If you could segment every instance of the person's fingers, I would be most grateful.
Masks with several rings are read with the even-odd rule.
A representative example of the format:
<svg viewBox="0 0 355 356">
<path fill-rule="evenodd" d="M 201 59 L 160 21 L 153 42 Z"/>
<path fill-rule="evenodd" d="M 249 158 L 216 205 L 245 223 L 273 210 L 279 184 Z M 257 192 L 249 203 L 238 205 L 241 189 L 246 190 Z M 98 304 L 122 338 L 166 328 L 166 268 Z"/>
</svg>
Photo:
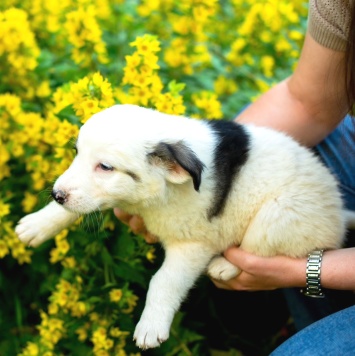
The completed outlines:
<svg viewBox="0 0 355 356">
<path fill-rule="evenodd" d="M 147 233 L 147 229 L 146 228 L 143 220 L 140 216 L 136 215 L 133 215 L 129 221 L 129 225 L 132 231 L 136 234 L 142 234 Z"/>
<path fill-rule="evenodd" d="M 140 216 L 136 215 L 132 215 L 127 213 L 123 211 L 118 208 L 114 208 L 114 213 L 117 218 L 124 223 L 128 225 L 135 234 L 143 234 L 147 233 L 147 231 L 143 220 Z"/>
<path fill-rule="evenodd" d="M 211 278 L 211 280 L 217 288 L 227 290 L 233 290 L 233 288 L 223 281 L 218 280 L 214 279 Z"/>
<path fill-rule="evenodd" d="M 133 215 L 129 214 L 118 208 L 114 208 L 114 213 L 115 215 L 120 221 L 129 226 L 133 233 L 140 235 L 142 235 L 147 243 L 154 243 L 158 242 L 158 238 L 154 235 L 147 231 L 143 220 L 140 216 L 136 215 Z"/>
<path fill-rule="evenodd" d="M 238 247 L 234 246 L 232 247 L 230 247 L 224 251 L 224 256 L 227 260 L 233 264 L 237 264 L 239 261 L 239 260 L 243 258 L 245 254 L 245 252 Z"/>
<path fill-rule="evenodd" d="M 257 262 L 262 258 L 258 256 L 256 256 L 245 251 L 239 247 L 231 247 L 224 251 L 224 256 L 229 262 L 243 270 L 250 271 L 248 270 L 252 269 L 256 262 Z"/>
<path fill-rule="evenodd" d="M 150 244 L 152 244 L 158 242 L 159 240 L 156 236 L 148 232 L 147 232 L 143 234 L 143 236 L 146 242 Z"/>
<path fill-rule="evenodd" d="M 132 217 L 132 215 L 127 213 L 124 211 L 118 208 L 114 208 L 114 210 L 113 210 L 116 217 L 122 222 L 127 225 L 129 225 L 130 220 Z"/>
<path fill-rule="evenodd" d="M 216 279 L 211 278 L 212 283 L 218 288 L 221 289 L 228 289 L 227 285 L 224 283 L 220 281 L 219 281 Z"/>
</svg>

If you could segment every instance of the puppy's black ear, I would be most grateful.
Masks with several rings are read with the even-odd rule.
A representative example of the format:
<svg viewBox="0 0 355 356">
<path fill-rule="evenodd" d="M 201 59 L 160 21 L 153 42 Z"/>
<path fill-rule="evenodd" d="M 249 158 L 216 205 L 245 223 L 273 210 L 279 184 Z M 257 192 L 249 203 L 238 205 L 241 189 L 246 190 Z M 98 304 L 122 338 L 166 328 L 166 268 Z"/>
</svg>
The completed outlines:
<svg viewBox="0 0 355 356">
<path fill-rule="evenodd" d="M 149 154 L 149 158 L 153 161 L 163 163 L 167 170 L 167 174 L 166 179 L 172 183 L 181 184 L 187 181 L 191 177 L 193 181 L 194 189 L 198 192 L 201 182 L 201 177 L 204 166 L 202 162 L 198 159 L 196 155 L 190 148 L 181 141 L 173 144 L 161 142 L 156 146 L 154 152 Z"/>
</svg>

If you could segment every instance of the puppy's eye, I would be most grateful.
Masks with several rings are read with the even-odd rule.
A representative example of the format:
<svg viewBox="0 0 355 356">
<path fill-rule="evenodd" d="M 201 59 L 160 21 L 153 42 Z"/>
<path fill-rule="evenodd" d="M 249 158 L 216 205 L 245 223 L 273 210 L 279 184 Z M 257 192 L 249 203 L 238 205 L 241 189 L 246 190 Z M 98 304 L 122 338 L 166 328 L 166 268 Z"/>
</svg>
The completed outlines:
<svg viewBox="0 0 355 356">
<path fill-rule="evenodd" d="M 110 165 L 105 163 L 99 163 L 97 167 L 101 170 L 106 171 L 113 171 L 114 168 Z"/>
</svg>

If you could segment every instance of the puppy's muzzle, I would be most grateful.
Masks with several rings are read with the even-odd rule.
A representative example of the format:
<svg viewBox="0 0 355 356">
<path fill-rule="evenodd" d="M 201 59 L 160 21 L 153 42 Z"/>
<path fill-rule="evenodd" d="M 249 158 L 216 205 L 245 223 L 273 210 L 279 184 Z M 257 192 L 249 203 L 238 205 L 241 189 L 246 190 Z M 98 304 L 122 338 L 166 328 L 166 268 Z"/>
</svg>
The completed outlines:
<svg viewBox="0 0 355 356">
<path fill-rule="evenodd" d="M 62 205 L 67 201 L 68 195 L 67 193 L 61 190 L 52 190 L 52 192 L 51 194 L 55 201 L 61 205 Z"/>
</svg>

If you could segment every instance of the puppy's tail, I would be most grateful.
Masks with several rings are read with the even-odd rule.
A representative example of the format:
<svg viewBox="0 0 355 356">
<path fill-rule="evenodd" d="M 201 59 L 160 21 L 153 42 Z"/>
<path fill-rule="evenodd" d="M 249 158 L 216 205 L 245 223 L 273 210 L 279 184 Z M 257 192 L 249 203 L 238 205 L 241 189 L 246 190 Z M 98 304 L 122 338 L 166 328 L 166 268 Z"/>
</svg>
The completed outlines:
<svg viewBox="0 0 355 356">
<path fill-rule="evenodd" d="M 344 215 L 346 223 L 347 228 L 351 229 L 355 229 L 355 211 L 345 210 L 344 211 Z"/>
</svg>

